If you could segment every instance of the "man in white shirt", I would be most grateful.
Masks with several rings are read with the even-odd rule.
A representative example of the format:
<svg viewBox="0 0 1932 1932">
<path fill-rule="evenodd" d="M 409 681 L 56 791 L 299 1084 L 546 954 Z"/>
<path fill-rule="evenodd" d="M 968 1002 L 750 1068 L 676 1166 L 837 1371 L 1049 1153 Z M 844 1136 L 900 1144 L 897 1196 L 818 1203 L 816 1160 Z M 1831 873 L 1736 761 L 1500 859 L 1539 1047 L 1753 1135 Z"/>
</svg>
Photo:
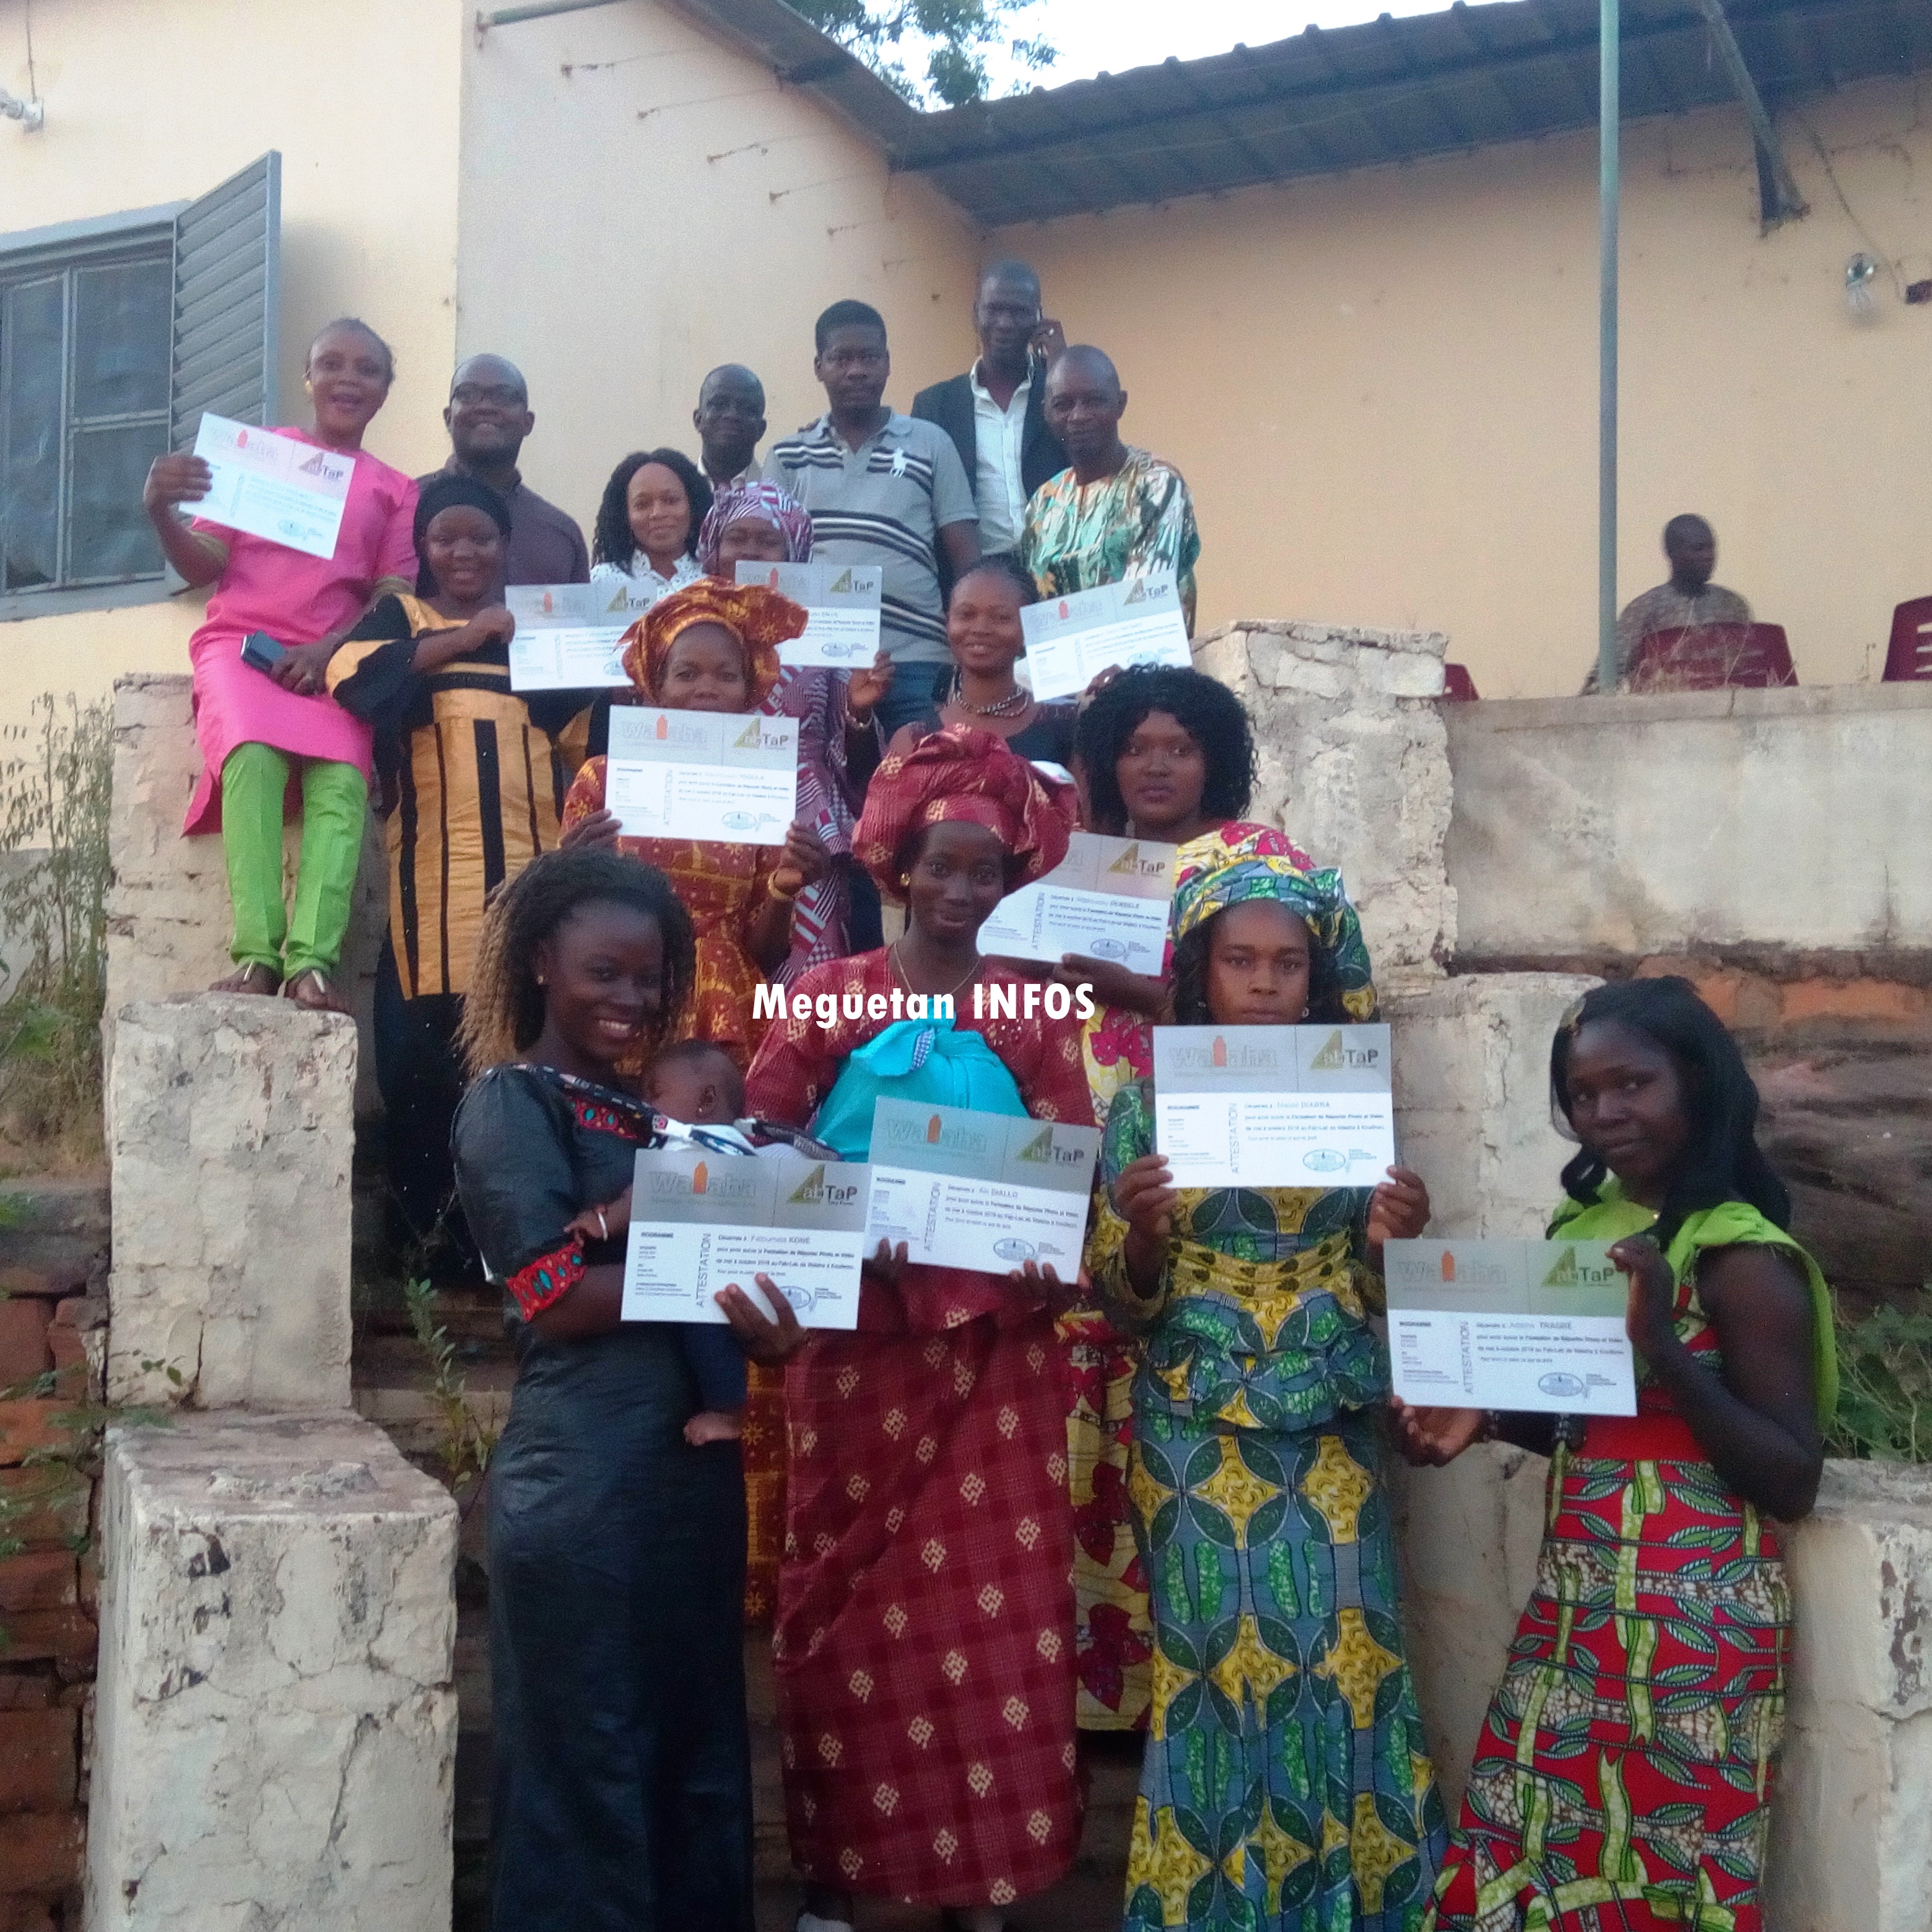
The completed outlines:
<svg viewBox="0 0 1932 1932">
<path fill-rule="evenodd" d="M 1024 262 L 1006 260 L 993 263 L 981 276 L 973 314 L 981 353 L 971 370 L 919 392 L 910 413 L 945 429 L 956 448 L 974 493 L 982 555 L 1016 548 L 1029 496 L 1067 464 L 1066 455 L 1046 423 L 1042 409 L 1045 368 L 1066 343 L 1060 322 L 1043 316 L 1039 275 Z"/>
</svg>

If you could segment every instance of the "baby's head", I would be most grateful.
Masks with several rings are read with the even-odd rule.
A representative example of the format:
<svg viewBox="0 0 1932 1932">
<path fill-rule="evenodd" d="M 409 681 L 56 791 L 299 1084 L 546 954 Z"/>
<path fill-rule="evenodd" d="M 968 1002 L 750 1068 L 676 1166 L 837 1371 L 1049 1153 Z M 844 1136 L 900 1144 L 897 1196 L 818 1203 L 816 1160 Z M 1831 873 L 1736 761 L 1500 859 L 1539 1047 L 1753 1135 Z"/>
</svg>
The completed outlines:
<svg viewBox="0 0 1932 1932">
<path fill-rule="evenodd" d="M 643 1078 L 643 1097 L 655 1110 L 685 1124 L 728 1125 L 741 1116 L 744 1105 L 744 1082 L 735 1064 L 722 1047 L 708 1041 L 687 1040 L 666 1047 L 650 1062 Z"/>
</svg>

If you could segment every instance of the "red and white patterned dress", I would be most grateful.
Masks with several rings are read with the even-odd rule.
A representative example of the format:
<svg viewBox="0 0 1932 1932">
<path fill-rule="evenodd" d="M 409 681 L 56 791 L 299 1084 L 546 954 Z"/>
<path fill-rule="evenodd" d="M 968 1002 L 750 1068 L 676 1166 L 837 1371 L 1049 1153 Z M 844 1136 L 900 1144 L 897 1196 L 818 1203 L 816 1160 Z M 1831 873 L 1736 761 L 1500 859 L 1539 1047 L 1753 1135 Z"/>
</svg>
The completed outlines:
<svg viewBox="0 0 1932 1932">
<path fill-rule="evenodd" d="M 1000 1276 L 911 1265 L 893 1290 L 866 1284 L 856 1333 L 816 1334 L 790 1366 L 787 1381 L 790 1482 L 775 1646 L 790 1837 L 794 1861 L 809 1879 L 826 1886 L 933 1905 L 1008 1903 L 1046 1888 L 1067 1869 L 1079 1844 L 1082 1799 L 1076 1772 L 1071 1517 L 1064 1431 L 1066 1397 L 1051 1308 Z M 842 1014 L 828 1024 L 794 1017 L 774 1023 L 748 1077 L 748 1106 L 758 1116 L 806 1126 L 850 1054 L 892 1022 Z M 1010 1070 L 1033 1117 L 1087 1124 L 1092 1118 L 1076 1022 L 974 1020 L 969 990 L 960 994 L 957 1027 L 980 1032 Z M 793 996 L 889 994 L 895 981 L 886 951 L 814 968 L 794 983 Z M 983 983 L 1012 979 L 988 964 Z"/>
</svg>

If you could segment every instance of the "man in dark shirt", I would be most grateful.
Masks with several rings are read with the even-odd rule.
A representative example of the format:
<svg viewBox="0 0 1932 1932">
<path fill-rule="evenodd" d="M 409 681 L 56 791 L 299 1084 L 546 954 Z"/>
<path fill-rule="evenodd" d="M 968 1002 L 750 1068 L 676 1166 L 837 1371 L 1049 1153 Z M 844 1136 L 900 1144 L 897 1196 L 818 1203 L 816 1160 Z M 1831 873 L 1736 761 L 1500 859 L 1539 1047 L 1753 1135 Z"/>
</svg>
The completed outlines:
<svg viewBox="0 0 1932 1932">
<path fill-rule="evenodd" d="M 1040 281 L 1034 269 L 1022 262 L 1008 260 L 993 263 L 981 275 L 973 319 L 982 352 L 971 370 L 919 392 L 910 414 L 944 428 L 954 442 L 974 496 L 981 554 L 1016 549 L 1031 494 L 1067 466 L 1068 457 L 1043 416 L 1044 376 L 1047 364 L 1066 345 L 1060 322 L 1043 316 Z"/>
<path fill-rule="evenodd" d="M 453 448 L 445 471 L 466 473 L 498 492 L 511 514 L 512 534 L 504 550 L 504 584 L 545 584 L 587 582 L 589 578 L 589 553 L 579 525 L 568 514 L 525 485 L 517 464 L 522 445 L 535 426 L 525 379 L 517 367 L 501 356 L 485 353 L 469 357 L 456 368 L 444 417 Z"/>
</svg>

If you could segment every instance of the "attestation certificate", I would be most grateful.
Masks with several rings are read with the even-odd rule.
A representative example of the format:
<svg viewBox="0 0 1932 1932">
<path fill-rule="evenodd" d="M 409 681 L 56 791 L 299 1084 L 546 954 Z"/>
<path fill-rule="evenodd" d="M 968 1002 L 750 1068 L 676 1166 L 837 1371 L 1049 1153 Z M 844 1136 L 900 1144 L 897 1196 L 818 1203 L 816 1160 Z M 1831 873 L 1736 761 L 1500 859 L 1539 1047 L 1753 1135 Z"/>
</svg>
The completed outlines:
<svg viewBox="0 0 1932 1932">
<path fill-rule="evenodd" d="M 1424 1240 L 1389 1242 L 1383 1249 L 1394 1392 L 1409 1404 L 1623 1416 L 1636 1413 L 1634 1357 L 1625 1330 L 1628 1281 L 1609 1260 L 1607 1245 L 1576 1240 Z"/>
<path fill-rule="evenodd" d="M 1071 835 L 1066 859 L 1051 874 L 1003 898 L 981 930 L 977 944 L 983 955 L 1056 962 L 1070 952 L 1114 962 L 1135 973 L 1157 977 L 1162 970 L 1177 848 L 1078 832 Z"/>
<path fill-rule="evenodd" d="M 1178 1187 L 1276 1186 L 1360 1187 L 1378 1184 L 1394 1160 L 1389 1029 L 1384 1025 L 1155 1027 L 1153 1036 L 1156 1143 Z"/>
<path fill-rule="evenodd" d="M 1144 664 L 1190 667 L 1192 654 L 1174 574 L 1167 572 L 1129 579 L 1028 606 L 1020 612 L 1034 696 L 1043 700 L 1078 695 L 1103 669 Z"/>
<path fill-rule="evenodd" d="M 620 642 L 632 621 L 624 583 L 507 586 L 506 604 L 517 622 L 508 653 L 512 688 L 516 692 L 620 686 L 630 682 L 620 660 Z"/>
<path fill-rule="evenodd" d="M 613 705 L 610 714 L 605 801 L 626 836 L 781 846 L 796 814 L 797 721 L 760 714 L 723 714 Z"/>
<path fill-rule="evenodd" d="M 314 446 L 267 429 L 204 412 L 192 452 L 209 465 L 214 477 L 208 495 L 192 507 L 196 515 L 322 559 L 333 559 L 355 460 L 352 455 Z"/>
<path fill-rule="evenodd" d="M 641 1150 L 637 1154 L 621 1313 L 624 1320 L 722 1323 L 727 1318 L 713 1298 L 724 1286 L 738 1285 L 757 1302 L 766 1299 L 754 1280 L 760 1272 L 770 1276 L 808 1328 L 850 1330 L 856 1325 L 870 1169 L 864 1166 L 808 1160 L 793 1153 L 751 1158 L 684 1149 Z"/>
<path fill-rule="evenodd" d="M 738 584 L 762 584 L 806 608 L 809 619 L 804 634 L 779 645 L 779 658 L 784 666 L 850 670 L 872 664 L 880 648 L 883 570 L 878 566 L 807 562 L 774 563 L 742 560 L 735 566 Z"/>
<path fill-rule="evenodd" d="M 1004 1274 L 1030 1261 L 1054 1268 L 1063 1280 L 1071 1280 L 1078 1268 L 1101 1136 L 1099 1130 L 994 1114 L 881 1098 L 876 1102 L 871 1144 L 872 1194 L 866 1229 L 868 1252 L 881 1240 L 907 1246 L 908 1261 Z"/>
</svg>

